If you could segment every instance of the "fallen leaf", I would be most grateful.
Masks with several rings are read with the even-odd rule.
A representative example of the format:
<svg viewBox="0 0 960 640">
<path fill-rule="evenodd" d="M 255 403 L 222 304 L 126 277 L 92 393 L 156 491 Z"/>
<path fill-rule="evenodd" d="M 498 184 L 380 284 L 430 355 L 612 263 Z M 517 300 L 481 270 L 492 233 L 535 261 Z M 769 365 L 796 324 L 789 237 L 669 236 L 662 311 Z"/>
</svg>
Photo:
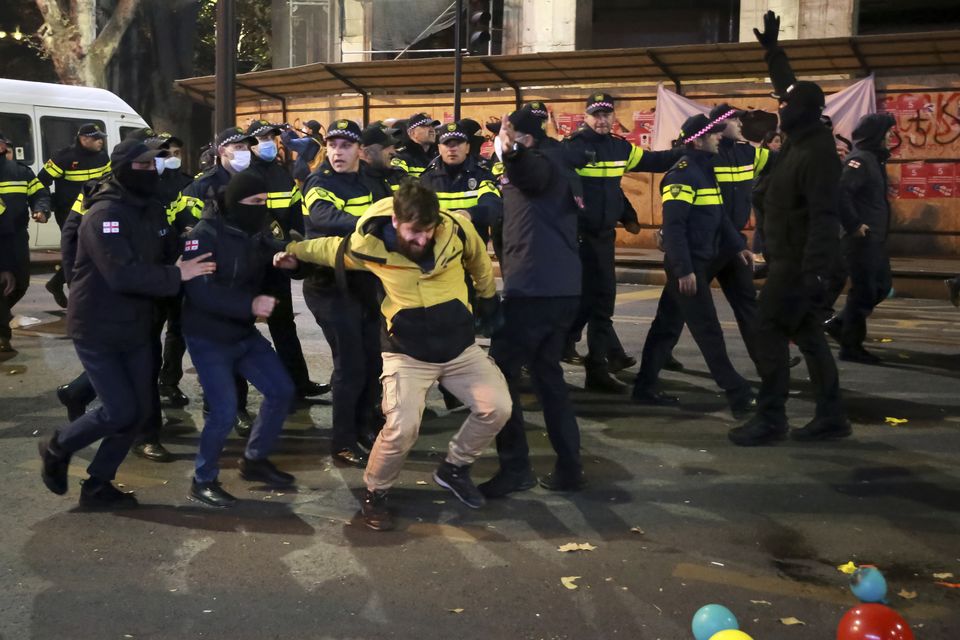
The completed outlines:
<svg viewBox="0 0 960 640">
<path fill-rule="evenodd" d="M 574 582 L 582 577 L 580 576 L 567 576 L 565 577 L 561 577 L 561 582 L 563 586 L 569 590 L 574 590 L 578 589 L 578 585 Z"/>
<path fill-rule="evenodd" d="M 434 500 L 433 503 L 436 504 L 441 505 L 445 504 L 445 501 L 443 500 Z"/>
<path fill-rule="evenodd" d="M 752 604 L 763 605 L 772 606 L 772 603 L 768 601 L 764 600 L 752 600 L 750 601 Z"/>
<path fill-rule="evenodd" d="M 801 625 L 805 625 L 806 623 L 794 617 L 787 617 L 785 618 L 781 618 L 780 621 L 783 624 L 787 626 Z"/>
<path fill-rule="evenodd" d="M 838 566 L 837 570 L 845 574 L 850 575 L 856 572 L 857 566 L 851 560 L 849 562 L 843 565 Z"/>
<path fill-rule="evenodd" d="M 424 486 L 428 484 L 427 482 L 422 480 L 419 480 L 415 482 L 418 485 L 424 485 Z"/>
<path fill-rule="evenodd" d="M 897 595 L 905 599 L 911 600 L 917 598 L 917 592 L 913 591 L 909 591 L 902 589 Z"/>
<path fill-rule="evenodd" d="M 879 340 L 880 343 L 892 343 L 893 341 L 893 339 L 884 337 Z"/>
<path fill-rule="evenodd" d="M 629 530 L 633 533 L 639 534 L 640 535 L 644 535 L 645 531 L 639 527 L 633 527 Z"/>
<path fill-rule="evenodd" d="M 571 542 L 560 546 L 556 549 L 560 552 L 590 551 L 594 551 L 597 547 L 592 545 L 588 543 L 575 543 Z"/>
<path fill-rule="evenodd" d="M 939 580 L 944 580 L 955 577 L 953 573 L 945 572 L 947 573 L 935 573 L 934 572 L 933 577 Z"/>
<path fill-rule="evenodd" d="M 904 418 L 885 417 L 885 422 L 891 426 L 898 426 L 909 422 L 909 420 Z"/>
<path fill-rule="evenodd" d="M 945 587 L 955 589 L 960 589 L 960 583 L 953 583 L 941 581 L 938 581 L 933 584 Z"/>
<path fill-rule="evenodd" d="M 459 614 L 463 612 L 465 610 L 462 608 L 456 608 L 452 609 L 447 609 L 447 611 L 452 613 Z"/>
</svg>

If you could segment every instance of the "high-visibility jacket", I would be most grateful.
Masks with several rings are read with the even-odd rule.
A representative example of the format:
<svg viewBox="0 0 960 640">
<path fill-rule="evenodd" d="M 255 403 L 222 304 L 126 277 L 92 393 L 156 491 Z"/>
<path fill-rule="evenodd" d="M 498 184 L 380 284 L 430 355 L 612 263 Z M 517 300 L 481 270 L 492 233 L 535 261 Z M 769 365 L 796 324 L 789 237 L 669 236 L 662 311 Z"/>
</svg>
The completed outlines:
<svg viewBox="0 0 960 640">
<path fill-rule="evenodd" d="M 305 218 L 305 229 L 307 238 L 330 236 L 346 236 L 353 232 L 359 219 L 373 203 L 391 196 L 395 186 L 400 183 L 396 172 L 378 175 L 362 162 L 357 172 L 335 172 L 329 161 L 325 161 L 317 171 L 310 175 L 304 185 L 304 197 L 302 211 Z"/>
<path fill-rule="evenodd" d="M 251 161 L 250 170 L 258 173 L 267 185 L 267 205 L 272 219 L 271 224 L 274 237 L 280 239 L 289 239 L 291 230 L 300 234 L 304 234 L 304 217 L 302 213 L 302 195 L 294 180 L 284 167 L 276 160 L 268 162 L 254 156 Z"/>
<path fill-rule="evenodd" d="M 431 163 L 438 155 L 437 146 L 432 146 L 425 151 L 420 144 L 410 141 L 405 146 L 392 160 L 392 166 L 402 170 L 412 177 L 419 178 Z"/>
<path fill-rule="evenodd" d="M 466 209 L 474 226 L 485 240 L 489 238 L 489 227 L 499 223 L 503 215 L 503 201 L 493 174 L 469 156 L 455 171 L 451 172 L 449 167 L 439 158 L 435 159 L 421 176 L 420 180 L 423 184 L 436 192 L 441 209 L 450 211 Z"/>
<path fill-rule="evenodd" d="M 176 230 L 181 235 L 194 226 L 201 219 L 204 208 L 215 200 L 220 190 L 226 189 L 232 175 L 218 163 L 198 175 L 193 182 L 184 189 L 177 200 L 167 208 L 167 220 Z"/>
<path fill-rule="evenodd" d="M 45 212 L 50 212 L 50 194 L 30 168 L 0 155 L 0 234 L 4 235 L 27 231 L 30 218 L 30 210 Z"/>
<path fill-rule="evenodd" d="M 752 206 L 752 194 L 755 180 L 768 168 L 775 154 L 768 149 L 754 146 L 746 142 L 739 142 L 726 138 L 722 138 L 718 152 L 714 158 L 714 170 L 724 201 L 724 210 L 738 231 L 743 229 L 749 220 Z"/>
<path fill-rule="evenodd" d="M 38 180 L 49 188 L 52 183 L 54 187 L 52 202 L 55 211 L 62 215 L 67 214 L 87 181 L 100 179 L 110 174 L 111 168 L 109 157 L 106 151 L 89 151 L 78 142 L 73 145 L 62 149 L 46 162 L 37 175 Z"/>
</svg>

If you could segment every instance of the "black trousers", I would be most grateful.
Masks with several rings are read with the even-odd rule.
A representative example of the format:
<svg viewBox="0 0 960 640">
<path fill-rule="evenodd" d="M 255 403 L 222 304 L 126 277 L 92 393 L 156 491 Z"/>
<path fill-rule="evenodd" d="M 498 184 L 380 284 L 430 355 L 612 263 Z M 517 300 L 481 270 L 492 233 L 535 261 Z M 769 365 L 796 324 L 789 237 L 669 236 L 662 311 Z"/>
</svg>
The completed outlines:
<svg viewBox="0 0 960 640">
<path fill-rule="evenodd" d="M 97 441 L 102 441 L 87 470 L 91 477 L 101 481 L 112 481 L 120 465 L 127 455 L 136 435 L 150 416 L 153 404 L 152 396 L 156 388 L 155 379 L 154 348 L 148 340 L 135 348 L 117 349 L 105 344 L 74 341 L 75 349 L 102 404 L 96 411 L 90 411 L 58 431 L 57 443 L 66 452 L 73 453 Z"/>
<path fill-rule="evenodd" d="M 840 314 L 842 321 L 841 343 L 844 348 L 851 349 L 861 347 L 866 336 L 867 328 L 867 319 L 876 307 L 888 296 L 892 283 L 891 267 L 884 242 L 875 241 L 869 238 L 856 238 L 851 236 L 845 240 L 845 258 L 850 277 L 851 285 L 844 307 Z"/>
<path fill-rule="evenodd" d="M 623 348 L 614 328 L 612 319 L 614 314 L 616 297 L 615 248 L 616 231 L 612 229 L 594 233 L 581 232 L 579 248 L 582 270 L 583 289 L 578 313 L 568 332 L 568 342 L 577 342 L 586 326 L 588 351 L 586 362 L 587 366 L 604 366 L 609 355 L 622 354 Z"/>
<path fill-rule="evenodd" d="M 183 359 L 186 352 L 186 345 L 182 334 L 181 313 L 183 299 L 181 294 L 175 297 L 158 300 L 158 311 L 162 318 L 161 325 L 166 322 L 166 333 L 163 340 L 162 353 L 162 360 L 158 377 L 160 386 L 178 386 L 183 377 Z"/>
<path fill-rule="evenodd" d="M 335 287 L 314 287 L 307 281 L 304 285 L 304 297 L 308 307 L 322 330 L 331 350 L 333 358 L 332 391 L 332 452 L 355 447 L 360 433 L 373 426 L 374 407 L 379 391 L 379 379 L 382 369 L 380 342 L 380 312 L 351 294 L 345 294 Z"/>
<path fill-rule="evenodd" d="M 552 446 L 557 455 L 556 472 L 562 477 L 577 478 L 581 470 L 579 429 L 560 363 L 570 325 L 578 311 L 579 297 L 531 298 L 506 298 L 503 303 L 505 325 L 492 337 L 490 354 L 503 373 L 509 385 L 513 406 L 511 417 L 496 437 L 496 442 L 501 468 L 504 472 L 522 472 L 530 466 L 528 445 L 525 434 L 523 413 L 517 390 L 523 366 L 528 366 L 534 391 L 543 409 L 547 432 Z"/>
<path fill-rule="evenodd" d="M 849 274 L 847 263 L 843 252 L 836 252 L 836 253 L 824 281 L 825 294 L 824 299 L 818 306 L 818 318 L 823 322 L 835 315 L 835 305 L 846 284 Z"/>
<path fill-rule="evenodd" d="M 12 243 L 13 255 L 9 261 L 12 267 L 11 272 L 15 280 L 14 290 L 8 295 L 4 295 L 0 287 L 0 336 L 8 340 L 13 336 L 9 324 L 13 318 L 12 307 L 22 299 L 29 287 L 30 270 L 29 236 L 26 230 L 16 233 Z"/>
<path fill-rule="evenodd" d="M 687 296 L 680 293 L 677 279 L 669 277 L 662 293 L 655 318 L 645 340 L 641 360 L 641 365 L 634 384 L 635 392 L 653 391 L 662 370 L 686 325 L 700 350 L 711 374 L 718 386 L 725 391 L 730 401 L 735 401 L 751 393 L 750 385 L 734 368 L 727 353 L 722 329 L 718 319 L 710 287 L 711 273 L 705 269 L 697 275 L 697 290 L 695 295 Z"/>
<path fill-rule="evenodd" d="M 269 277 L 278 277 L 278 283 L 271 288 L 277 297 L 278 302 L 267 322 L 269 331 L 276 351 L 285 368 L 293 381 L 297 390 L 304 389 L 310 382 L 308 369 L 296 328 L 292 299 L 291 284 L 288 278 L 282 275 Z"/>
<path fill-rule="evenodd" d="M 841 419 L 843 412 L 837 368 L 822 328 L 821 315 L 822 304 L 810 300 L 804 290 L 801 274 L 794 268 L 773 263 L 766 281 L 760 293 L 759 305 L 760 315 L 755 344 L 758 355 L 757 365 L 762 381 L 757 400 L 759 417 L 772 425 L 786 425 L 786 403 L 789 392 L 790 369 L 789 364 L 789 341 L 794 340 L 805 358 L 811 381 L 816 389 L 816 418 L 821 419 Z"/>
</svg>

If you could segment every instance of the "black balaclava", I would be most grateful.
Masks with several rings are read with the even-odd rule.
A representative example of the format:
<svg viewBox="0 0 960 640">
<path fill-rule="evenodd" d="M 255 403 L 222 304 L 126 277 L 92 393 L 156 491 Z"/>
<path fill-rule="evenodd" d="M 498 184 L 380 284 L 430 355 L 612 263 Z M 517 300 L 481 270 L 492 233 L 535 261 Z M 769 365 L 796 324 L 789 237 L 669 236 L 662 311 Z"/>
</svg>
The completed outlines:
<svg viewBox="0 0 960 640">
<path fill-rule="evenodd" d="M 889 113 L 878 113 L 867 115 L 861 118 L 853 132 L 852 136 L 857 148 L 869 150 L 879 154 L 883 160 L 888 158 L 890 152 L 884 148 L 883 143 L 888 131 L 895 125 L 895 119 Z"/>
<path fill-rule="evenodd" d="M 265 228 L 270 217 L 268 208 L 266 204 L 260 205 L 241 204 L 241 200 L 253 195 L 262 194 L 268 191 L 267 185 L 258 173 L 247 170 L 234 174 L 227 187 L 223 199 L 223 217 L 232 225 L 252 236 Z"/>
<path fill-rule="evenodd" d="M 820 120 L 825 103 L 823 91 L 816 83 L 805 81 L 798 81 L 789 87 L 781 99 L 785 103 L 779 108 L 780 122 L 780 129 L 789 134 L 802 130 L 812 125 Z"/>
<path fill-rule="evenodd" d="M 122 186 L 136 195 L 146 198 L 154 195 L 158 192 L 160 176 L 156 170 L 137 170 L 133 168 L 132 163 L 125 162 L 121 164 L 112 166 L 113 174 Z"/>
</svg>

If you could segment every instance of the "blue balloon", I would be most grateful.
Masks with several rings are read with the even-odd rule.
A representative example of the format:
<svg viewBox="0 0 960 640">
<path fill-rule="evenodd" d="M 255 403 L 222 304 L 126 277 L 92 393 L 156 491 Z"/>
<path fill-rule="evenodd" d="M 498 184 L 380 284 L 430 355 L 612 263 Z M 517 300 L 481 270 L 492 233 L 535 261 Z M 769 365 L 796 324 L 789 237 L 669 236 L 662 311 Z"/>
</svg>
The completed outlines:
<svg viewBox="0 0 960 640">
<path fill-rule="evenodd" d="M 865 566 L 857 569 L 851 576 L 850 581 L 850 587 L 853 593 L 861 602 L 868 603 L 880 603 L 885 602 L 887 590 L 887 585 L 884 576 L 877 568 Z"/>
<path fill-rule="evenodd" d="M 719 632 L 729 630 L 739 630 L 739 624 L 733 613 L 727 608 L 718 604 L 709 604 L 700 608 L 694 615 L 692 621 L 692 630 L 696 640 L 708 640 Z"/>
</svg>

